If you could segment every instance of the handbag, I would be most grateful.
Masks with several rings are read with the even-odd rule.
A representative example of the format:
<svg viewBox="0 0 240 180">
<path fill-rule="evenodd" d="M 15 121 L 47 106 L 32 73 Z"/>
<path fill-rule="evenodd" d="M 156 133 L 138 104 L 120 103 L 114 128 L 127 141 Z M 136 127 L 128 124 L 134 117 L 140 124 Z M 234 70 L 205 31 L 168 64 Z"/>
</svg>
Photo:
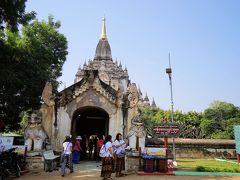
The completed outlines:
<svg viewBox="0 0 240 180">
<path fill-rule="evenodd" d="M 105 144 L 103 144 L 99 152 L 99 156 L 103 158 L 103 157 L 107 157 L 108 154 L 107 153 L 106 149 Z"/>
</svg>

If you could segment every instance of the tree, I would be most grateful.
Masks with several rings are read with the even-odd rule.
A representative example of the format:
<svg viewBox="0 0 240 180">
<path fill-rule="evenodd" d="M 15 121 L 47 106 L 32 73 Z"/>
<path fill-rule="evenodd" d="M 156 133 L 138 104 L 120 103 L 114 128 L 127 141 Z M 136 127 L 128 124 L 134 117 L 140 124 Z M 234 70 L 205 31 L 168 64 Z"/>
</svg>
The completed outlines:
<svg viewBox="0 0 240 180">
<path fill-rule="evenodd" d="M 174 122 L 178 124 L 180 128 L 181 132 L 180 131 L 179 137 L 184 138 L 201 138 L 224 139 L 234 139 L 233 125 L 240 125 L 240 108 L 230 103 L 219 101 L 213 101 L 207 109 L 206 108 L 202 114 L 202 112 L 198 113 L 199 112 L 190 111 L 186 113 L 179 111 L 174 111 Z M 141 117 L 149 133 L 152 128 L 153 124 L 157 123 L 161 123 L 166 120 L 171 123 L 171 110 L 163 110 L 156 107 L 145 107 L 142 113 Z"/>
<path fill-rule="evenodd" d="M 205 117 L 208 119 L 213 119 L 219 121 L 225 120 L 228 119 L 235 117 L 239 114 L 239 108 L 230 103 L 219 101 L 213 101 L 210 105 L 210 107 L 205 110 L 204 113 Z"/>
<path fill-rule="evenodd" d="M 20 117 L 19 116 L 21 112 L 30 109 L 28 108 L 36 109 L 40 106 L 41 94 L 47 80 L 54 83 L 54 89 L 56 90 L 58 85 L 57 78 L 61 75 L 62 67 L 66 59 L 67 51 L 67 41 L 63 34 L 59 33 L 58 29 L 60 26 L 60 22 L 54 22 L 53 17 L 49 17 L 47 22 L 44 21 L 40 22 L 37 19 L 28 25 L 23 26 L 21 33 L 5 30 L 1 39 L 3 43 L 1 47 L 5 53 L 0 55 L 0 97 L 0 119 L 4 120 L 6 126 L 10 129 L 17 129 L 19 126 Z"/>
<path fill-rule="evenodd" d="M 31 20 L 35 18 L 35 12 L 26 13 L 25 10 L 25 6 L 26 0 L 0 0 L 0 64 L 0 75 L 10 73 L 8 69 L 3 67 L 3 66 L 7 64 L 5 63 L 10 60 L 11 55 L 15 49 L 5 43 L 5 38 L 6 38 L 4 30 L 6 28 L 13 32 L 17 32 L 19 24 L 27 25 L 26 24 Z M 5 108 L 10 104 L 2 104 L 3 102 L 7 103 L 11 102 L 5 102 L 4 97 L 12 98 L 11 97 L 11 93 L 4 95 L 5 91 L 7 91 L 6 89 L 10 87 L 6 86 L 5 86 L 3 82 L 11 81 L 17 75 L 13 74 L 12 74 L 10 79 L 5 79 L 4 80 L 5 76 L 1 76 L 0 87 L 0 120 L 1 124 L 0 131 L 3 131 L 5 128 L 6 121 L 5 117 L 12 112 L 15 112 L 15 109 L 9 109 Z M 12 89 L 8 89 L 9 93 L 14 91 Z M 13 102 L 14 98 L 13 96 L 11 104 L 12 103 L 16 103 L 14 101 Z"/>
<path fill-rule="evenodd" d="M 25 5 L 27 0 L 0 0 L 0 29 L 4 29 L 6 27 L 12 31 L 17 31 L 18 29 L 18 24 L 22 24 L 24 25 L 28 23 L 31 20 L 35 18 L 35 12 L 26 13 L 25 10 Z"/>
<path fill-rule="evenodd" d="M 230 139 L 234 139 L 234 125 L 240 125 L 240 116 L 236 117 L 235 117 L 227 120 L 225 124 L 226 129 L 225 130 L 226 138 Z"/>
<path fill-rule="evenodd" d="M 145 107 L 141 113 L 140 117 L 143 122 L 144 126 L 146 129 L 148 134 L 151 135 L 152 135 L 151 133 L 151 129 L 153 125 L 154 123 L 155 125 L 156 118 L 154 118 L 156 114 L 160 111 L 160 109 L 156 107 L 154 107 L 148 106 L 150 107 Z"/>
<path fill-rule="evenodd" d="M 217 121 L 210 119 L 210 120 L 206 118 L 203 118 L 201 122 L 200 126 L 205 138 L 211 138 L 211 135 L 215 132 L 219 131 L 219 125 Z"/>
<path fill-rule="evenodd" d="M 62 72 L 62 67 L 66 59 L 66 55 L 68 54 L 67 49 L 67 41 L 64 35 L 58 32 L 61 25 L 60 21 L 54 22 L 52 16 L 48 16 L 48 22 L 42 21 L 43 22 L 36 21 L 24 27 L 22 31 L 23 35 L 23 39 L 24 49 L 27 54 L 26 58 L 30 60 L 33 64 L 40 64 L 36 66 L 38 72 L 42 74 L 37 74 L 33 70 L 34 75 L 46 76 L 50 80 L 52 81 L 56 90 L 59 83 L 56 79 L 62 75 L 61 70 Z"/>
<path fill-rule="evenodd" d="M 240 118 L 239 113 L 240 112 L 239 107 L 237 107 L 230 103 L 219 101 L 215 101 L 211 103 L 209 108 L 205 109 L 204 114 L 204 120 L 201 125 L 201 127 L 206 136 L 206 137 L 213 138 L 224 138 L 228 139 L 233 137 L 233 134 L 229 132 L 233 130 L 233 123 L 230 122 L 237 122 L 239 121 L 234 118 Z M 234 121 L 231 119 L 235 119 Z M 225 130 L 228 129 L 227 131 Z"/>
<path fill-rule="evenodd" d="M 191 111 L 186 113 L 178 112 L 176 112 L 174 113 L 179 115 L 175 115 L 177 123 L 178 121 L 181 130 L 180 137 L 185 138 L 203 138 L 203 134 L 200 125 L 202 121 L 202 113 L 200 113 Z"/>
</svg>

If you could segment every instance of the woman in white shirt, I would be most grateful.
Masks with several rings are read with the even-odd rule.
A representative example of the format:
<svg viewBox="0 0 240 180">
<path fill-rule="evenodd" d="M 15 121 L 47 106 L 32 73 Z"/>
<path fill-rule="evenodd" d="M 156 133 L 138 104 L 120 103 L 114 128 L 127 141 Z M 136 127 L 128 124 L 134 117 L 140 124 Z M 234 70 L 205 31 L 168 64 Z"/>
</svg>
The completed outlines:
<svg viewBox="0 0 240 180">
<path fill-rule="evenodd" d="M 119 132 L 116 136 L 116 138 L 113 144 L 114 153 L 115 157 L 115 163 L 116 177 L 121 177 L 126 175 L 127 174 L 123 174 L 122 171 L 125 170 L 125 151 L 126 143 L 123 139 L 122 141 L 122 134 L 120 133 Z"/>
<path fill-rule="evenodd" d="M 60 158 L 62 158 L 61 162 L 62 160 L 61 164 L 62 162 L 61 167 L 61 176 L 64 177 L 65 173 L 65 168 L 67 163 L 69 163 L 70 174 L 71 173 L 73 172 L 72 156 L 72 144 L 70 136 L 66 136 L 66 138 L 64 142 L 63 143 L 62 157 Z"/>
<path fill-rule="evenodd" d="M 103 177 L 103 180 L 112 179 L 111 176 L 112 171 L 113 173 L 114 167 L 114 161 L 112 145 L 111 141 L 112 137 L 113 136 L 109 135 L 107 136 L 106 137 L 104 143 L 101 147 L 105 149 L 105 157 L 102 157 L 102 162 L 101 177 Z"/>
</svg>

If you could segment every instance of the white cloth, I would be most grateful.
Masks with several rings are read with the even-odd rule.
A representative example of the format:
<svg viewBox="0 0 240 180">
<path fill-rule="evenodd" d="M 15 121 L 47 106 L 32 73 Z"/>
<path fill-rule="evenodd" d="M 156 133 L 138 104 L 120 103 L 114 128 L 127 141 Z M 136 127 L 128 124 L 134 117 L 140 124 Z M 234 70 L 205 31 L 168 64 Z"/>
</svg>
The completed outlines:
<svg viewBox="0 0 240 180">
<path fill-rule="evenodd" d="M 106 157 L 112 157 L 112 155 L 110 153 L 109 148 L 113 147 L 112 146 L 112 143 L 110 142 L 105 143 L 107 144 L 102 144 L 105 146 L 106 150 Z"/>
<path fill-rule="evenodd" d="M 63 145 L 64 151 L 63 149 L 64 154 L 71 154 L 72 147 L 72 143 L 70 142 L 64 142 Z"/>
<path fill-rule="evenodd" d="M 125 142 L 122 140 L 115 140 L 113 144 L 114 149 L 114 153 L 117 154 L 119 154 L 123 151 L 125 151 Z M 121 145 L 122 144 L 124 145 Z M 120 145 L 122 146 L 119 146 Z M 117 147 L 118 146 L 120 147 Z"/>
</svg>

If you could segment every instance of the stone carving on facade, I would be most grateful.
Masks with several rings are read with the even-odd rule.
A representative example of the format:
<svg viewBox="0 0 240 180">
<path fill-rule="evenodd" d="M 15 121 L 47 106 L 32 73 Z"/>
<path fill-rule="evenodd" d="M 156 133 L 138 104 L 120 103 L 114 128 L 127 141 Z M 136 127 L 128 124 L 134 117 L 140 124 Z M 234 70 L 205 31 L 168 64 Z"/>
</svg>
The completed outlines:
<svg viewBox="0 0 240 180">
<path fill-rule="evenodd" d="M 129 140 L 129 146 L 133 149 L 138 149 L 139 145 L 140 147 L 144 147 L 145 145 L 145 136 L 146 134 L 145 129 L 142 122 L 140 118 L 140 110 L 138 113 L 138 106 L 141 104 L 139 91 L 135 83 L 132 83 L 128 85 L 126 93 L 124 93 L 123 102 L 124 102 L 123 105 L 124 114 L 128 114 L 128 122 L 130 119 L 130 126 L 128 132 L 127 137 Z"/>
<path fill-rule="evenodd" d="M 140 118 L 140 116 L 139 114 L 137 115 L 136 116 L 132 118 L 131 123 L 132 124 L 128 134 L 129 143 L 130 147 L 134 149 L 139 148 L 136 146 L 142 147 L 140 148 L 144 148 L 145 146 L 145 139 L 146 133 L 145 129 L 143 125 L 143 123 Z"/>
<path fill-rule="evenodd" d="M 42 121 L 42 115 L 40 111 L 33 111 L 29 118 L 28 119 L 28 124 L 25 130 L 24 136 L 26 145 L 27 145 L 27 150 L 29 151 L 33 150 L 34 151 L 41 151 L 43 148 L 43 144 L 46 140 L 48 137 L 41 123 Z"/>
<path fill-rule="evenodd" d="M 120 90 L 120 89 L 117 90 L 116 99 L 117 97 L 116 101 L 116 105 L 118 108 L 122 107 L 123 103 L 123 94 Z"/>
<path fill-rule="evenodd" d="M 64 90 L 64 91 L 59 93 L 59 104 L 63 106 L 69 103 L 74 99 L 81 95 L 85 92 L 89 90 L 91 88 L 97 92 L 98 93 L 102 95 L 113 103 L 116 103 L 117 95 L 117 91 L 108 84 L 105 83 L 109 80 L 107 78 L 107 74 L 102 72 L 100 75 L 98 70 L 85 70 L 84 75 L 81 81 L 80 81 Z"/>
<path fill-rule="evenodd" d="M 129 85 L 128 86 L 125 93 L 122 94 L 122 108 L 124 112 L 125 116 L 126 114 L 127 113 L 129 108 L 132 108 L 136 106 L 139 100 L 138 93 L 138 91 L 136 91 L 136 86 L 134 83 Z"/>
<path fill-rule="evenodd" d="M 103 71 L 99 71 L 99 76 L 100 78 L 104 83 L 109 84 L 110 83 L 110 79 L 107 73 Z"/>
<path fill-rule="evenodd" d="M 132 108 L 136 106 L 139 100 L 139 97 L 138 90 L 135 83 L 133 83 L 129 85 L 127 89 L 127 90 L 128 98 L 127 96 L 129 103 L 129 107 Z"/>
</svg>

